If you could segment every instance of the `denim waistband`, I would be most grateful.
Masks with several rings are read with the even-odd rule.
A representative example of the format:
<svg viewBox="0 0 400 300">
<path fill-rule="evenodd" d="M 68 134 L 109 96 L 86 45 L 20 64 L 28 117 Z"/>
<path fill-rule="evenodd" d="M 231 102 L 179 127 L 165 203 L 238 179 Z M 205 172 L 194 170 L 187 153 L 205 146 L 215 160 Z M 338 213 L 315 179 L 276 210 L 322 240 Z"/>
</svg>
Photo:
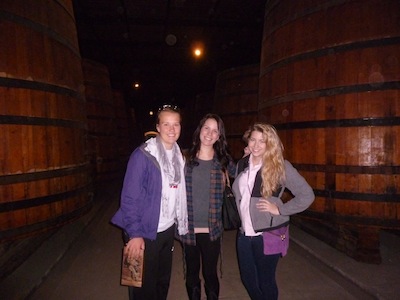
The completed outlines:
<svg viewBox="0 0 400 300">
<path fill-rule="evenodd" d="M 246 236 L 244 232 L 240 230 L 239 234 L 240 234 L 245 238 L 252 239 L 259 238 L 263 238 L 262 234 L 254 236 Z"/>
</svg>

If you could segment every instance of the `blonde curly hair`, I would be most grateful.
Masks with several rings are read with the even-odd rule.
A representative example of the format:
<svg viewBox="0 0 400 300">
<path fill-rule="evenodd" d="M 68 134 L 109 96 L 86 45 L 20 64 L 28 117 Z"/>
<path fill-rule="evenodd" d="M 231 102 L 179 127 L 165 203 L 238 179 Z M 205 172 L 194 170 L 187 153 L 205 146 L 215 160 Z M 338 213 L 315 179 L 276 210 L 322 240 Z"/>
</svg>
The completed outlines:
<svg viewBox="0 0 400 300">
<path fill-rule="evenodd" d="M 253 131 L 261 132 L 265 140 L 266 146 L 266 151 L 263 156 L 262 161 L 262 166 L 261 170 L 262 182 L 261 193 L 264 198 L 270 197 L 276 189 L 280 186 L 284 184 L 286 178 L 285 174 L 284 159 L 283 154 L 284 148 L 275 128 L 271 125 L 263 123 L 256 123 L 251 126 L 244 136 L 248 139 Z"/>
</svg>

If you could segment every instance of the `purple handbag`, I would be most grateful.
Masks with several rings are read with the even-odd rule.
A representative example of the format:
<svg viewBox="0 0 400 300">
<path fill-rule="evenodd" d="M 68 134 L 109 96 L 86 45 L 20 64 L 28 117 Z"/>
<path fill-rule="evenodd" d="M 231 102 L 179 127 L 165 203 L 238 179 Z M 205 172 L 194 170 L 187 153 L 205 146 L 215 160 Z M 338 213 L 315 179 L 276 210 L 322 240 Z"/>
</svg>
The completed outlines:
<svg viewBox="0 0 400 300">
<path fill-rule="evenodd" d="M 262 235 L 263 235 L 264 254 L 266 255 L 277 254 L 281 254 L 282 257 L 286 255 L 289 245 L 289 225 L 288 225 L 269 231 L 264 231 Z"/>
</svg>

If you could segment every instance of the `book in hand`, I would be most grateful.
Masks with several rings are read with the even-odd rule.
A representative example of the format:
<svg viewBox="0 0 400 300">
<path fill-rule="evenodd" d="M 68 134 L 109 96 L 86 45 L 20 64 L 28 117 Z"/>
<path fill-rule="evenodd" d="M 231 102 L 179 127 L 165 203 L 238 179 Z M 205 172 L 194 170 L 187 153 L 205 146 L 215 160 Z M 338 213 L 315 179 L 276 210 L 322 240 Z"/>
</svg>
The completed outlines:
<svg viewBox="0 0 400 300">
<path fill-rule="evenodd" d="M 123 250 L 122 259 L 121 281 L 121 285 L 137 287 L 141 287 L 142 285 L 143 269 L 144 251 L 141 251 L 139 258 L 130 260 L 124 248 Z"/>
</svg>

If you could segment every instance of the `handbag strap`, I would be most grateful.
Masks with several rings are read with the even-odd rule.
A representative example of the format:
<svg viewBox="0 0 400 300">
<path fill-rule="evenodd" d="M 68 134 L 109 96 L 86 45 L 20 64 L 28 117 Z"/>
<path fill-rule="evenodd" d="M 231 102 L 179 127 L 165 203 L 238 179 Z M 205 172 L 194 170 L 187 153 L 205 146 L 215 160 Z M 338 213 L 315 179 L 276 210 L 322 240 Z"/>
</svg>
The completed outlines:
<svg viewBox="0 0 400 300">
<path fill-rule="evenodd" d="M 225 171 L 225 175 L 224 173 L 225 177 L 226 185 L 231 188 L 231 186 L 228 172 L 227 171 L 226 169 Z"/>
</svg>

